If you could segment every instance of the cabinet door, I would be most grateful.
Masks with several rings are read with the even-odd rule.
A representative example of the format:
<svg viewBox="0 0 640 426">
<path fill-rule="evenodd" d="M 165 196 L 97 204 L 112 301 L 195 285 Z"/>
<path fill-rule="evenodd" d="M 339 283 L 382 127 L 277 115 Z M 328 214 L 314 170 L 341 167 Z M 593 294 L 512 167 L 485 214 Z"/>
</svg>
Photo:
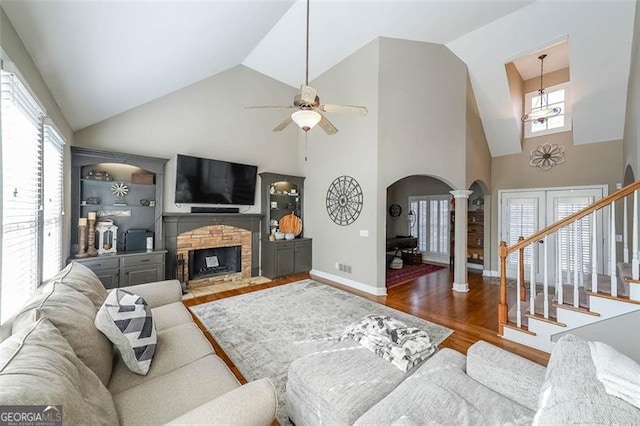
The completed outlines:
<svg viewBox="0 0 640 426">
<path fill-rule="evenodd" d="M 295 273 L 299 273 L 306 272 L 310 271 L 312 267 L 312 248 L 311 241 L 304 241 L 296 244 L 294 252 Z"/>
<path fill-rule="evenodd" d="M 163 280 L 162 273 L 164 266 L 155 264 L 157 265 L 150 265 L 137 267 L 123 268 L 122 281 L 121 279 L 120 287 L 140 284 Z"/>
<path fill-rule="evenodd" d="M 118 270 L 116 269 L 114 270 L 100 270 L 94 271 L 106 289 L 111 289 L 119 287 L 119 279 Z"/>
<path fill-rule="evenodd" d="M 276 276 L 280 276 L 289 275 L 294 272 L 294 248 L 282 248 L 275 250 L 275 262 Z"/>
</svg>

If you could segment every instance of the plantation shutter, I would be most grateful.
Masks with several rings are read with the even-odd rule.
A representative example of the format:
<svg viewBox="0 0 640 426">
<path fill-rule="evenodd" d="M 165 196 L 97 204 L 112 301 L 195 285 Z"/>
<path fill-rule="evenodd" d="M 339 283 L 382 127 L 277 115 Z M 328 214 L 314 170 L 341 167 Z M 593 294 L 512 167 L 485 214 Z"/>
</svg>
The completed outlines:
<svg viewBox="0 0 640 426">
<path fill-rule="evenodd" d="M 44 157 L 43 208 L 44 212 L 42 245 L 43 243 L 43 250 L 42 281 L 49 279 L 61 269 L 63 261 L 62 252 L 63 202 L 63 151 L 64 141 L 55 128 L 49 125 L 44 125 L 43 151 Z"/>
<path fill-rule="evenodd" d="M 591 237 L 592 233 L 591 226 L 591 216 L 587 216 L 579 221 L 574 225 L 560 229 L 558 232 L 558 247 L 561 258 L 561 271 L 574 270 L 576 265 L 575 252 L 576 237 L 578 246 L 578 251 L 582 255 L 577 259 L 578 269 L 584 272 L 591 272 Z M 584 208 L 593 203 L 593 197 L 576 197 L 574 198 L 560 198 L 556 200 L 554 208 L 554 221 L 558 221 Z"/>
<path fill-rule="evenodd" d="M 449 252 L 449 196 L 413 196 L 409 198 L 409 208 L 415 212 L 416 216 L 416 222 L 414 229 L 410 229 L 411 235 L 418 238 L 418 251 L 428 253 L 438 256 L 448 256 Z"/>
<path fill-rule="evenodd" d="M 39 229 L 40 217 L 42 213 L 41 187 L 42 183 L 42 141 L 41 136 L 43 111 L 16 75 L 0 70 L 0 109 L 2 149 L 2 269 L 0 321 L 4 322 L 9 317 L 24 303 L 35 290 L 40 281 L 38 259 L 40 258 Z"/>
<path fill-rule="evenodd" d="M 517 243 L 520 236 L 526 238 L 532 235 L 538 230 L 537 217 L 537 204 L 536 199 L 530 198 L 523 198 L 519 199 L 516 198 L 507 200 L 507 245 L 511 246 Z M 531 266 L 531 245 L 524 250 L 524 266 Z M 518 261 L 518 253 L 512 253 L 507 259 L 508 264 L 513 265 L 517 265 Z"/>
</svg>

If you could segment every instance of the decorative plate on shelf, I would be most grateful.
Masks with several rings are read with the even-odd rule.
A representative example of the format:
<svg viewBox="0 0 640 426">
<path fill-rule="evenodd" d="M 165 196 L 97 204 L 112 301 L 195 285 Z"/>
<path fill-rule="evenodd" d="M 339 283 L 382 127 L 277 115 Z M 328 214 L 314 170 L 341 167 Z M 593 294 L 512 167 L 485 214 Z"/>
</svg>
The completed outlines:
<svg viewBox="0 0 640 426">
<path fill-rule="evenodd" d="M 326 208 L 330 218 L 337 224 L 343 226 L 351 225 L 357 219 L 362 210 L 363 204 L 363 193 L 361 188 L 357 181 L 352 177 L 348 176 L 340 176 L 333 181 L 329 187 L 326 197 Z"/>
</svg>

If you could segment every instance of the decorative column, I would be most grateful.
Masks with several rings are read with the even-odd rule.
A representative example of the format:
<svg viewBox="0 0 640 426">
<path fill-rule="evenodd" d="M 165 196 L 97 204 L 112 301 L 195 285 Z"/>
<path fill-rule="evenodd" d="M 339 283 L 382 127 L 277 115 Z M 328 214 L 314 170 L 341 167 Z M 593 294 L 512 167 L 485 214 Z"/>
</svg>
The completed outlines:
<svg viewBox="0 0 640 426">
<path fill-rule="evenodd" d="M 466 190 L 455 190 L 450 192 L 453 196 L 455 200 L 455 231 L 454 236 L 455 240 L 454 249 L 454 274 L 453 291 L 460 292 L 468 292 L 467 253 L 467 226 L 468 198 L 474 191 Z"/>
</svg>

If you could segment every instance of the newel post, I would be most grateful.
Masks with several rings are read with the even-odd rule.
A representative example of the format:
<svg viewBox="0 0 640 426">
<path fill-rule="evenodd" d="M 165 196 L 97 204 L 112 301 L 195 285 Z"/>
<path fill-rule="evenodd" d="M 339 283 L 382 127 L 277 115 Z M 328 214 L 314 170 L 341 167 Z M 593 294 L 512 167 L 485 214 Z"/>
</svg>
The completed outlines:
<svg viewBox="0 0 640 426">
<path fill-rule="evenodd" d="M 498 250 L 500 261 L 500 302 L 498 312 L 498 319 L 499 327 L 498 331 L 499 335 L 503 335 L 503 327 L 507 322 L 507 315 L 508 311 L 507 302 L 507 283 L 506 272 L 507 244 L 505 241 L 501 241 L 499 245 L 499 250 Z"/>
</svg>

